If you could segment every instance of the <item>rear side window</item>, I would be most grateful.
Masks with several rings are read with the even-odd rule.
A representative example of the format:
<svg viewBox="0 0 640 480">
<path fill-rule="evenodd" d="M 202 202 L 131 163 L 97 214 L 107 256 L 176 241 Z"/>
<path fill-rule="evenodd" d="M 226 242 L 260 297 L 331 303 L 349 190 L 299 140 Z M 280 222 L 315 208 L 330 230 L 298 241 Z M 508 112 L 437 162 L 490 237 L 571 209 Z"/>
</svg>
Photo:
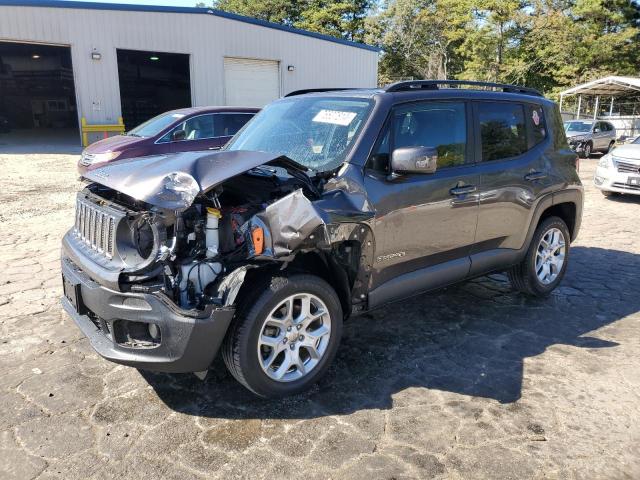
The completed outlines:
<svg viewBox="0 0 640 480">
<path fill-rule="evenodd" d="M 529 148 L 532 148 L 543 141 L 547 136 L 546 123 L 542 107 L 538 105 L 527 105 L 526 109 L 529 126 Z"/>
<path fill-rule="evenodd" d="M 234 135 L 254 116 L 250 114 L 230 113 L 215 114 L 215 137 L 225 137 Z"/>
<path fill-rule="evenodd" d="M 527 138 L 525 120 L 524 106 L 520 104 L 506 103 L 483 103 L 478 104 L 479 119 L 481 132 L 482 156 L 482 161 L 491 161 L 515 157 L 527 151 Z"/>
</svg>

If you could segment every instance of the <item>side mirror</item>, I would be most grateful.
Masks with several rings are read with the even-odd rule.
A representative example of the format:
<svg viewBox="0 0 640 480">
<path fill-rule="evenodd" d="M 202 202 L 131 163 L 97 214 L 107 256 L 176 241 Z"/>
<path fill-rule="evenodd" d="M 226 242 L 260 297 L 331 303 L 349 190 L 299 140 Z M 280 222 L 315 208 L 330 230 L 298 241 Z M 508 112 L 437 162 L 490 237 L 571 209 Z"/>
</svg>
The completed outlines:
<svg viewBox="0 0 640 480">
<path fill-rule="evenodd" d="M 392 153 L 391 160 L 391 167 L 392 175 L 404 173 L 412 173 L 431 174 L 436 172 L 438 156 L 437 149 L 433 147 L 427 147 L 419 146 L 417 147 L 407 147 L 395 149 Z"/>
<path fill-rule="evenodd" d="M 172 141 L 178 141 L 183 140 L 186 138 L 186 134 L 185 130 L 177 130 L 173 132 L 171 136 Z"/>
<path fill-rule="evenodd" d="M 597 127 L 595 128 L 594 128 L 593 132 L 596 133 L 600 133 L 601 129 Z"/>
</svg>

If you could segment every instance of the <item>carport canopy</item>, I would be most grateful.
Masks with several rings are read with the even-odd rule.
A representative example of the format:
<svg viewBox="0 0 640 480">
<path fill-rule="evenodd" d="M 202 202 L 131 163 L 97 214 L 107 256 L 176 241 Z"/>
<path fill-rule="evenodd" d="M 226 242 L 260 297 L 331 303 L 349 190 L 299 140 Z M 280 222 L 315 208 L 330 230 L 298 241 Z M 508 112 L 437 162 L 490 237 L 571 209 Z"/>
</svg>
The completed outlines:
<svg viewBox="0 0 640 480">
<path fill-rule="evenodd" d="M 608 76 L 600 79 L 594 80 L 568 89 L 560 92 L 560 107 L 561 111 L 564 97 L 574 95 L 578 95 L 577 117 L 579 118 L 581 107 L 581 99 L 582 95 L 596 96 L 596 105 L 594 111 L 594 120 L 597 114 L 599 101 L 601 96 L 611 97 L 610 115 L 613 109 L 613 102 L 614 98 L 630 96 L 640 96 L 640 78 L 636 77 L 616 76 Z"/>
</svg>

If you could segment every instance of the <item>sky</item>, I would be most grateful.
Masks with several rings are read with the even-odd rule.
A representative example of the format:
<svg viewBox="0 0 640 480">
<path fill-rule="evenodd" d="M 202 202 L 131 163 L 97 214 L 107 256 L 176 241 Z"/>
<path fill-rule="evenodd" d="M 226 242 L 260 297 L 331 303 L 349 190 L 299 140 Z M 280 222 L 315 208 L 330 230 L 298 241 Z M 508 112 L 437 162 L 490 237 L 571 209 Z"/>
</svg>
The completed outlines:
<svg viewBox="0 0 640 480">
<path fill-rule="evenodd" d="M 150 5 L 174 6 L 179 7 L 194 7 L 199 0 L 83 0 L 85 1 L 89 1 L 93 3 L 118 4 Z M 200 0 L 209 5 L 211 2 Z"/>
</svg>

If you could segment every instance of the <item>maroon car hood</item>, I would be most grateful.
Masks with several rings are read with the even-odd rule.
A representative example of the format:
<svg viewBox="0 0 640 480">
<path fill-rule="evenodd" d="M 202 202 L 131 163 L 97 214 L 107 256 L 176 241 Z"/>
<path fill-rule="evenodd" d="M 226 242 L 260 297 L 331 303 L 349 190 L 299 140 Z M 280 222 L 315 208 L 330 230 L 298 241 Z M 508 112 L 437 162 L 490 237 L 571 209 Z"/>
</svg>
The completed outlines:
<svg viewBox="0 0 640 480">
<path fill-rule="evenodd" d="M 94 143 L 87 147 L 85 151 L 88 153 L 93 154 L 102 153 L 110 151 L 120 151 L 129 148 L 147 139 L 139 137 L 120 135 L 111 137 L 107 138 Z"/>
</svg>

